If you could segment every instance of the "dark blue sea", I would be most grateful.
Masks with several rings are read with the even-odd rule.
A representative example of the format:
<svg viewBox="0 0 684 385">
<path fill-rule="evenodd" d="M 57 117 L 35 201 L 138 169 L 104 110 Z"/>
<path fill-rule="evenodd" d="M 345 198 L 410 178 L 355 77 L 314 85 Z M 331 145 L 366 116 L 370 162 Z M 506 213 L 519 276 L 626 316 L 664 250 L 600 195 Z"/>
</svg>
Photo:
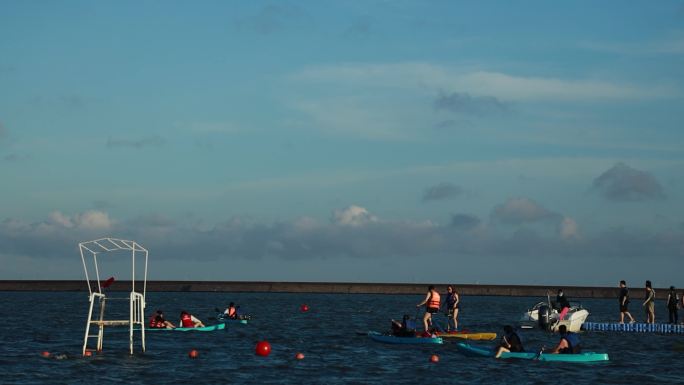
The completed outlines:
<svg viewBox="0 0 684 385">
<path fill-rule="evenodd" d="M 355 295 L 236 293 L 147 293 L 147 316 L 157 309 L 163 309 L 170 320 L 177 322 L 177 314 L 184 309 L 211 325 L 215 307 L 225 307 L 231 300 L 241 305 L 241 311 L 253 315 L 249 325 L 229 324 L 227 330 L 207 333 L 156 332 L 147 334 L 147 352 L 128 355 L 126 329 L 105 329 L 104 353 L 87 358 L 80 357 L 88 306 L 87 294 L 75 292 L 0 292 L 0 303 L 4 316 L 0 337 L 3 352 L 0 356 L 0 383 L 5 384 L 285 384 L 407 384 L 502 383 L 565 384 L 605 383 L 618 384 L 663 384 L 684 383 L 684 335 L 674 335 L 591 332 L 582 333 L 584 351 L 608 352 L 611 362 L 598 364 L 570 364 L 464 357 L 455 349 L 455 341 L 447 340 L 444 345 L 422 346 L 388 345 L 374 342 L 356 332 L 372 330 L 386 331 L 392 318 L 399 318 L 406 313 L 414 316 L 422 296 L 402 295 Z M 462 297 L 461 327 L 476 331 L 495 331 L 500 334 L 503 325 L 516 323 L 522 312 L 542 299 L 507 297 Z M 589 321 L 615 321 L 617 300 L 583 300 L 582 304 L 591 312 Z M 555 344 L 557 336 L 536 330 L 521 332 L 528 351 Z M 267 357 L 255 356 L 255 344 L 264 339 L 272 344 L 272 353 Z M 664 315 L 664 304 L 658 304 L 657 316 L 662 322 Z M 193 349 L 199 350 L 199 359 L 189 359 L 188 352 Z M 437 364 L 428 361 L 434 353 L 441 357 Z M 643 316 L 635 304 L 634 315 L 641 321 Z M 300 312 L 300 304 L 308 304 L 309 312 Z M 294 358 L 298 351 L 306 355 L 302 361 Z M 110 318 L 115 318 L 118 307 L 112 306 Z M 40 357 L 42 351 L 50 351 L 51 358 Z M 478 344 L 493 345 L 495 340 Z"/>
</svg>

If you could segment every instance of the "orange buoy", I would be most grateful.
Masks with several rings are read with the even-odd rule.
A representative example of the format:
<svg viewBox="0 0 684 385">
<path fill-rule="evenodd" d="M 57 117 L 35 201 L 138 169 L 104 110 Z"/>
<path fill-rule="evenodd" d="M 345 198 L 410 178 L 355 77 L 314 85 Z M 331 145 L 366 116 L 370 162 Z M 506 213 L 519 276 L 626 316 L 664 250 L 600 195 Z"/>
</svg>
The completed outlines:
<svg viewBox="0 0 684 385">
<path fill-rule="evenodd" d="M 51 355 L 50 352 L 46 351 L 42 351 L 44 352 L 41 352 L 41 356 L 45 358 L 51 357 L 49 356 Z"/>
<path fill-rule="evenodd" d="M 199 352 L 197 350 L 193 349 L 188 354 L 189 357 L 193 359 L 198 358 L 199 354 Z"/>
<path fill-rule="evenodd" d="M 301 360 L 305 357 L 303 353 L 299 352 L 298 352 L 295 357 L 297 360 Z"/>
<path fill-rule="evenodd" d="M 430 358 L 430 362 L 434 363 L 438 363 L 439 361 L 439 356 L 435 354 L 433 354 Z"/>
<path fill-rule="evenodd" d="M 309 306 L 307 304 L 303 304 L 300 306 L 300 310 L 303 312 L 307 312 L 309 310 Z"/>
<path fill-rule="evenodd" d="M 271 346 L 269 342 L 265 341 L 259 341 L 256 346 L 255 351 L 257 355 L 262 356 L 268 356 L 271 352 Z"/>
<path fill-rule="evenodd" d="M 91 357 L 92 355 L 92 351 L 85 351 L 84 356 L 87 357 Z"/>
</svg>

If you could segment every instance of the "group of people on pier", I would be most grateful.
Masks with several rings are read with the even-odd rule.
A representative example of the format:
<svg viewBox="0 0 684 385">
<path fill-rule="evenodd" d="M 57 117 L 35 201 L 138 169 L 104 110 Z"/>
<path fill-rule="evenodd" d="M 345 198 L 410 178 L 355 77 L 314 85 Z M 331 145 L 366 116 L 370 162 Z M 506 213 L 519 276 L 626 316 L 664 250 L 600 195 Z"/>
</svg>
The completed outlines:
<svg viewBox="0 0 684 385">
<path fill-rule="evenodd" d="M 684 306 L 684 296 L 679 296 L 674 286 L 670 286 L 666 302 L 666 306 L 669 314 L 669 323 L 676 324 L 679 322 L 678 315 L 678 309 Z M 646 317 L 646 323 L 652 324 L 655 323 L 655 308 L 656 294 L 649 279 L 645 283 L 645 298 L 642 304 Z M 619 284 L 620 290 L 618 300 L 619 300 L 620 318 L 619 323 L 624 323 L 626 315 L 631 323 L 637 322 L 631 314 L 629 310 L 630 295 L 625 280 L 621 280 Z"/>
</svg>

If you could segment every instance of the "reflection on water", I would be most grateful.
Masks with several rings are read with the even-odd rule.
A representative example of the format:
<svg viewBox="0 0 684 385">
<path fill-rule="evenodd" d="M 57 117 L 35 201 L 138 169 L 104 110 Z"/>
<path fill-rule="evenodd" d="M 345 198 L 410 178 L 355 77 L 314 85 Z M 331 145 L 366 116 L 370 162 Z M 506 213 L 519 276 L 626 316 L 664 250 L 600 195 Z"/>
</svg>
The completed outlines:
<svg viewBox="0 0 684 385">
<path fill-rule="evenodd" d="M 0 303 L 6 311 L 5 328 L 0 331 L 0 339 L 4 342 L 0 362 L 3 384 L 31 384 L 35 383 L 68 384 L 91 382 L 139 384 L 153 382 L 167 384 L 209 383 L 394 383 L 402 384 L 431 383 L 610 383 L 682 383 L 679 370 L 684 343 L 684 336 L 628 333 L 584 333 L 582 337 L 585 350 L 608 352 L 611 358 L 610 363 L 587 365 L 517 361 L 500 361 L 484 358 L 469 358 L 458 354 L 451 340 L 440 346 L 404 346 L 375 343 L 357 332 L 371 330 L 383 331 L 389 328 L 391 318 L 417 314 L 415 304 L 422 300 L 422 296 L 400 295 L 352 295 L 237 293 L 148 293 L 148 315 L 158 308 L 164 309 L 167 318 L 175 322 L 178 315 L 184 308 L 210 325 L 216 307 L 223 308 L 231 301 L 242 305 L 241 310 L 253 316 L 248 325 L 230 324 L 226 331 L 207 333 L 149 333 L 147 339 L 148 353 L 131 356 L 127 355 L 127 334 L 125 330 L 106 329 L 104 354 L 84 359 L 80 355 L 88 303 L 84 293 L 5 293 L 0 293 Z M 470 330 L 500 332 L 503 324 L 515 324 L 523 311 L 537 302 L 538 298 L 464 297 L 459 325 Z M 617 315 L 617 300 L 583 300 L 583 304 L 590 312 L 589 321 L 614 321 Z M 524 343 L 531 350 L 553 345 L 558 337 L 539 331 L 522 331 Z M 267 339 L 272 345 L 272 354 L 265 358 L 254 355 L 256 341 Z M 39 357 L 42 351 L 65 355 L 59 360 Z M 187 358 L 190 349 L 197 349 L 201 355 L 195 360 Z M 428 362 L 431 354 L 439 354 L 440 362 L 435 364 Z M 305 360 L 295 360 L 296 352 L 304 352 Z M 303 302 L 310 306 L 309 312 L 300 312 Z M 438 322 L 445 322 L 444 316 L 438 315 Z"/>
</svg>

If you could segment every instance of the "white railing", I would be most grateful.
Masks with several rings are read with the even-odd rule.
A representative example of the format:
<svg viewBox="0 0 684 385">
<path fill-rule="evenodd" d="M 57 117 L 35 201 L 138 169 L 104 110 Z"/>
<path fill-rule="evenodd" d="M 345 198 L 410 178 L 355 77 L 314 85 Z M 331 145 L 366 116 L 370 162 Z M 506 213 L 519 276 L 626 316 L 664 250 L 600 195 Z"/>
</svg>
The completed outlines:
<svg viewBox="0 0 684 385">
<path fill-rule="evenodd" d="M 145 302 L 144 295 L 133 291 L 130 297 L 130 314 L 129 337 L 129 344 L 130 354 L 133 354 L 133 337 L 135 324 L 140 326 L 141 338 L 142 351 L 145 352 L 145 321 L 144 316 Z"/>
</svg>

